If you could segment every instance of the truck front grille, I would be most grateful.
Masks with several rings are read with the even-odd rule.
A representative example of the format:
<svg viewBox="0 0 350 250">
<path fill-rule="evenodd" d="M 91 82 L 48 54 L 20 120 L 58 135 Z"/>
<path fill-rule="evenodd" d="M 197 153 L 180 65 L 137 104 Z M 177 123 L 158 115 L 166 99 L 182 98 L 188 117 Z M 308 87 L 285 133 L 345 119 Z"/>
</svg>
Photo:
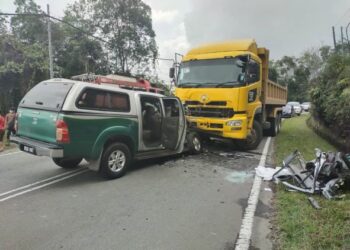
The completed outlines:
<svg viewBox="0 0 350 250">
<path fill-rule="evenodd" d="M 188 115 L 195 117 L 202 117 L 221 118 L 229 118 L 233 117 L 234 113 L 233 109 L 229 108 L 219 108 L 201 107 L 189 107 L 188 110 L 189 110 L 189 114 Z"/>
</svg>

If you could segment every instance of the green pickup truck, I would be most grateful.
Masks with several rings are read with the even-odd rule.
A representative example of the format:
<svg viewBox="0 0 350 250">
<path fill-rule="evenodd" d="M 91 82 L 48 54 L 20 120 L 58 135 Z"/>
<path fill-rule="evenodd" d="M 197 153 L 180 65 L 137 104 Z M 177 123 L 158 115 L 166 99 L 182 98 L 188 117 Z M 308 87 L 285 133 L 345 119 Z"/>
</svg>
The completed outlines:
<svg viewBox="0 0 350 250">
<path fill-rule="evenodd" d="M 38 84 L 26 94 L 19 104 L 18 110 L 17 135 L 13 139 L 19 146 L 20 150 L 34 155 L 51 157 L 58 167 L 71 168 L 76 167 L 84 158 L 88 163 L 89 168 L 99 172 L 107 178 L 115 178 L 123 176 L 134 159 L 145 159 L 177 154 L 187 150 L 197 153 L 201 151 L 202 147 L 200 139 L 196 133 L 188 129 L 183 107 L 179 99 L 152 93 L 128 90 L 111 85 L 101 85 L 64 79 L 51 79 Z"/>
</svg>

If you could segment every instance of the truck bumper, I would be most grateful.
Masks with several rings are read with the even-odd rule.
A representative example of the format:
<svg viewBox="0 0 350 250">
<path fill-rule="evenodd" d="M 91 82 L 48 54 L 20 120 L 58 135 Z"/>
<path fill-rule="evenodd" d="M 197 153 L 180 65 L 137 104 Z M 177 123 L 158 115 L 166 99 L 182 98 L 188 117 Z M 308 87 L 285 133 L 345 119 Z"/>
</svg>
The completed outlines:
<svg viewBox="0 0 350 250">
<path fill-rule="evenodd" d="M 53 158 L 60 158 L 64 156 L 63 152 L 63 148 L 62 148 L 57 145 L 38 141 L 27 138 L 16 136 L 15 137 L 11 137 L 11 140 L 19 145 L 19 149 L 24 152 L 39 156 L 47 156 Z"/>
<path fill-rule="evenodd" d="M 236 139 L 246 139 L 247 135 L 248 127 L 248 120 L 246 116 L 239 116 L 237 115 L 232 118 L 228 119 L 209 118 L 191 117 L 187 117 L 188 121 L 190 122 L 191 126 L 200 130 L 204 132 L 219 136 L 220 137 Z"/>
</svg>

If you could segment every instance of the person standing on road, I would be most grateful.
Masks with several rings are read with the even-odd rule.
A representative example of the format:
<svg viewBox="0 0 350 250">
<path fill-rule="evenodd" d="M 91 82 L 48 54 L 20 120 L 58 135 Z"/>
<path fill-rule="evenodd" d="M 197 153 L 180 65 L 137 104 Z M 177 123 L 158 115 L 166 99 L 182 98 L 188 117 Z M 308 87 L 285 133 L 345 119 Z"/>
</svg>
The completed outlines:
<svg viewBox="0 0 350 250">
<path fill-rule="evenodd" d="M 0 147 L 0 152 L 4 150 L 5 148 L 6 147 L 10 145 L 10 135 L 16 133 L 15 128 L 16 114 L 14 110 L 14 108 L 10 108 L 9 112 L 5 117 L 5 125 L 4 123 L 5 132 L 3 136 L 3 141 L 1 149 Z"/>
<path fill-rule="evenodd" d="M 0 112 L 0 141 L 2 141 L 5 129 L 5 119 L 3 115 L 2 117 L 2 112 Z"/>
</svg>

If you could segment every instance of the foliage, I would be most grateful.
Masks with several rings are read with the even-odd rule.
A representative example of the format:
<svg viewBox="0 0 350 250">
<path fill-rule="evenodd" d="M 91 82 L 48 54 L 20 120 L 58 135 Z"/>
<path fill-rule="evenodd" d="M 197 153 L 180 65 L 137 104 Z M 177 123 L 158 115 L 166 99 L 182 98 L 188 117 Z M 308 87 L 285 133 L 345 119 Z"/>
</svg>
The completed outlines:
<svg viewBox="0 0 350 250">
<path fill-rule="evenodd" d="M 349 134 L 344 133 L 349 130 L 350 118 L 350 56 L 347 54 L 332 53 L 326 61 L 318 77 L 312 80 L 311 98 L 313 103 L 313 116 L 318 120 L 322 121 L 325 125 L 333 130 L 336 135 L 349 137 Z"/>
<path fill-rule="evenodd" d="M 70 6 L 68 12 L 78 20 L 87 26 L 91 27 L 97 34 L 102 34 L 109 43 L 105 45 L 109 52 L 111 65 L 113 72 L 118 73 L 130 74 L 132 73 L 143 74 L 148 71 L 158 54 L 155 39 L 155 34 L 152 27 L 151 8 L 140 0 L 81 0 Z M 82 16 L 81 10 L 84 11 Z"/>
<path fill-rule="evenodd" d="M 157 47 L 155 41 L 155 34 L 152 27 L 151 8 L 140 0 L 78 0 L 65 10 L 64 23 L 51 20 L 54 67 L 54 76 L 68 78 L 74 75 L 90 72 L 97 74 L 119 73 L 124 75 L 139 74 L 146 75 L 150 74 L 152 66 L 157 55 Z M 32 87 L 39 82 L 49 77 L 48 58 L 47 18 L 39 15 L 45 13 L 34 0 L 14 0 L 17 14 L 30 13 L 38 15 L 20 15 L 9 18 L 0 17 L 0 113 L 6 112 L 10 106 L 17 106 L 23 95 Z M 77 29 L 65 23 L 73 24 Z M 108 43 L 100 42 L 107 39 Z"/>
</svg>

